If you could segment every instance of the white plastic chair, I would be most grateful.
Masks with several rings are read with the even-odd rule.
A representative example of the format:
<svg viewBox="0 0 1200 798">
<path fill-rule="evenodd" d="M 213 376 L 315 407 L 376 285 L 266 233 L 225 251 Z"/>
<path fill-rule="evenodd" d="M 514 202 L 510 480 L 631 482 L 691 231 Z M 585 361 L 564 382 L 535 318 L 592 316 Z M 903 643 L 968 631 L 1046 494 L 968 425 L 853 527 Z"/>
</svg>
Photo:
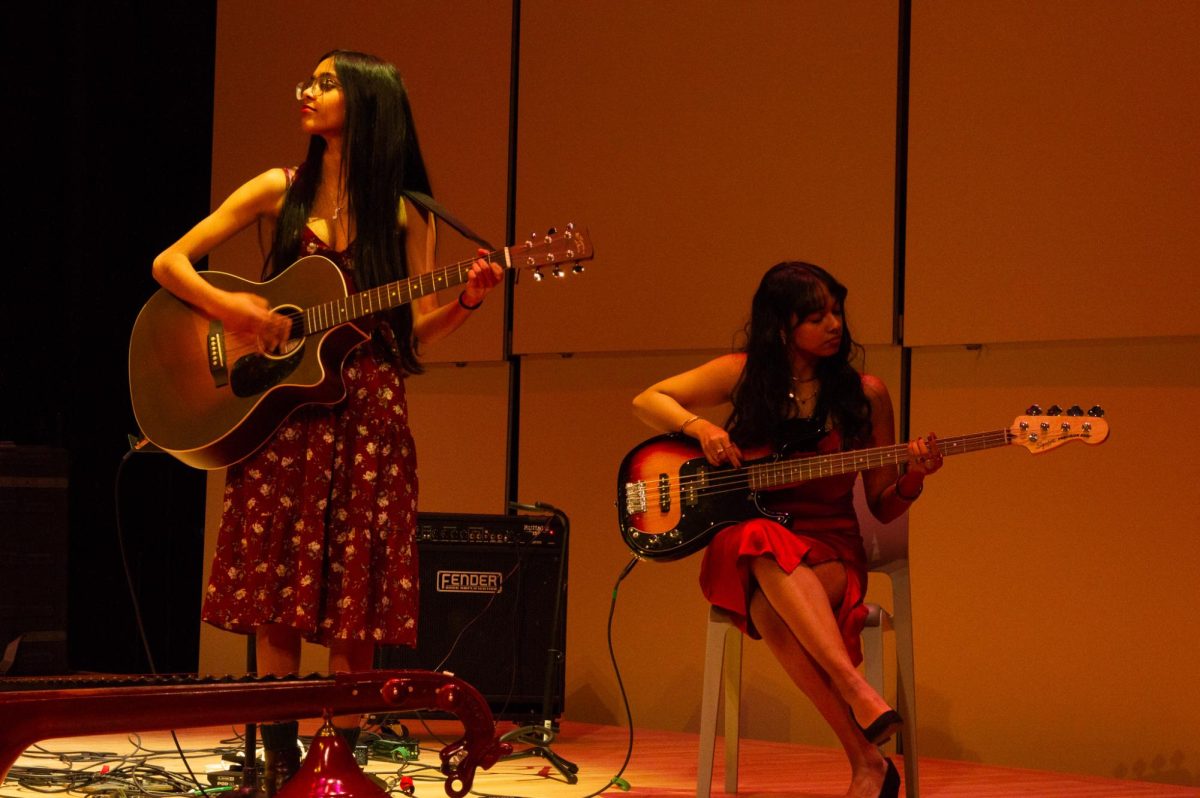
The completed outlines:
<svg viewBox="0 0 1200 798">
<path fill-rule="evenodd" d="M 867 681 L 882 695 L 884 684 L 883 632 L 886 626 L 894 627 L 896 641 L 897 709 L 904 720 L 900 733 L 905 775 L 906 798 L 919 798 L 916 728 L 917 724 L 910 585 L 907 554 L 908 535 L 907 514 L 885 526 L 875 520 L 866 506 L 860 479 L 855 488 L 855 502 L 870 570 L 888 575 L 893 589 L 893 610 L 890 614 L 877 605 L 867 604 L 869 614 L 863 633 L 864 668 Z M 724 792 L 737 794 L 742 646 L 742 635 L 725 611 L 711 606 L 708 619 L 701 713 L 697 798 L 710 798 L 718 708 L 723 693 L 724 699 L 724 749 L 725 767 Z"/>
</svg>

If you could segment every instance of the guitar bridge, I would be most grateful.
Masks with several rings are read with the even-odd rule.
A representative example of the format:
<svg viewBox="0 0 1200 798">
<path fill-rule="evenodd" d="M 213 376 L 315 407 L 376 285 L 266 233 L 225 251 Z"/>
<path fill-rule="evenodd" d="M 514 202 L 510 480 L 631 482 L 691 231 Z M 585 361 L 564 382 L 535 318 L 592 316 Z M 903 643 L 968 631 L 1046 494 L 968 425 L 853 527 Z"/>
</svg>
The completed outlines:
<svg viewBox="0 0 1200 798">
<path fill-rule="evenodd" d="M 626 512 L 631 515 L 646 512 L 646 494 L 644 481 L 626 483 L 625 488 L 625 498 Z"/>
<path fill-rule="evenodd" d="M 210 321 L 209 330 L 206 341 L 209 366 L 216 387 L 220 388 L 228 384 L 229 379 L 224 342 L 225 341 L 222 322 L 215 319 Z"/>
</svg>

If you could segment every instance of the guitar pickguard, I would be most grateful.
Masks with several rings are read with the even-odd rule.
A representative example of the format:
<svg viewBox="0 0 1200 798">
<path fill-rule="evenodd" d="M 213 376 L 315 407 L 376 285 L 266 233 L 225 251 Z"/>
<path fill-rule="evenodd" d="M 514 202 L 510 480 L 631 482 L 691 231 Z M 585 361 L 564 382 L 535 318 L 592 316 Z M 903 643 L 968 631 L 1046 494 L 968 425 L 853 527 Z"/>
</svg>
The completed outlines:
<svg viewBox="0 0 1200 798">
<path fill-rule="evenodd" d="M 303 356 L 304 347 L 302 343 L 285 357 L 269 357 L 260 353 L 249 354 L 241 357 L 234 364 L 230 374 L 229 385 L 235 396 L 244 398 L 256 396 L 278 385 L 293 373 L 299 365 Z"/>
</svg>

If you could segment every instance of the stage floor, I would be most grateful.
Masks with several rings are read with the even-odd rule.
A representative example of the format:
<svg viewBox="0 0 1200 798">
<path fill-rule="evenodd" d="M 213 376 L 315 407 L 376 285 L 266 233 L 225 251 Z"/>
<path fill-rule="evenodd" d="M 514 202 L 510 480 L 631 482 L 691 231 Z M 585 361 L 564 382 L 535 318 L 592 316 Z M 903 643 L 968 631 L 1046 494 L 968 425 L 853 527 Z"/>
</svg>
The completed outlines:
<svg viewBox="0 0 1200 798">
<path fill-rule="evenodd" d="M 551 750 L 578 766 L 578 784 L 567 784 L 547 759 L 535 756 L 502 761 L 489 771 L 478 772 L 472 795 L 538 798 L 582 798 L 600 790 L 618 773 L 626 756 L 628 732 L 623 728 L 564 722 Z M 943 760 L 921 758 L 921 794 L 927 798 L 997 798 L 1039 796 L 1135 798 L 1155 796 L 1200 796 L 1200 788 L 1007 768 Z M 147 764 L 178 773 L 186 773 L 168 732 L 154 732 L 132 737 L 120 734 L 47 740 L 21 758 L 0 791 L 0 796 L 23 798 L 48 791 L 31 783 L 27 789 L 12 779 L 24 768 L 69 769 L 81 777 L 72 793 L 123 798 L 116 785 L 104 785 L 101 770 L 106 764 L 111 772 L 152 751 Z M 842 795 L 848 781 L 848 770 L 838 751 L 810 746 L 742 740 L 739 794 L 742 798 L 829 798 Z M 606 796 L 695 796 L 698 737 L 692 734 L 636 730 L 632 758 L 621 777 L 631 786 L 628 793 L 612 787 Z M 422 745 L 421 757 L 401 771 L 414 778 L 416 796 L 431 798 L 445 795 L 442 778 L 436 771 L 438 749 L 457 736 L 461 727 L 450 721 L 433 722 L 425 729 L 419 721 L 408 719 L 403 722 Z M 227 749 L 238 749 L 237 729 L 230 726 L 180 730 L 179 737 L 193 771 L 202 775 L 209 765 L 221 763 L 214 750 L 224 741 Z M 390 783 L 401 772 L 397 763 L 373 759 L 365 769 Z M 712 795 L 724 795 L 720 739 Z M 79 752 L 106 753 L 103 761 L 79 758 Z M 302 726 L 304 734 L 316 729 L 316 722 Z M 131 798 L 138 793 L 124 790 L 124 797 Z M 515 727 L 500 724 L 501 733 Z"/>
</svg>

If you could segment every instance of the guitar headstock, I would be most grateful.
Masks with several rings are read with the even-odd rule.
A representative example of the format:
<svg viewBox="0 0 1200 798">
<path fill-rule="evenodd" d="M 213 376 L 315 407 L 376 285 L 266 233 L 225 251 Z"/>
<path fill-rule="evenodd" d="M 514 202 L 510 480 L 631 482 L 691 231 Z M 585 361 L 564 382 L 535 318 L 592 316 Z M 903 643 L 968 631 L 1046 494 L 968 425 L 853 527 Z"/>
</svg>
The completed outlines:
<svg viewBox="0 0 1200 798">
<path fill-rule="evenodd" d="M 532 234 L 523 242 L 509 247 L 512 269 L 532 268 L 534 281 L 541 281 L 544 277 L 541 269 L 550 267 L 552 276 L 559 278 L 565 277 L 564 264 L 570 264 L 570 272 L 574 274 L 582 273 L 584 269 L 580 262 L 593 258 L 593 249 L 586 229 L 578 228 L 570 222 L 562 232 L 552 228 L 544 235 Z"/>
<path fill-rule="evenodd" d="M 1069 442 L 1077 440 L 1092 445 L 1104 442 L 1108 435 L 1108 423 L 1103 419 L 1104 411 L 1098 406 L 1094 406 L 1085 413 L 1078 405 L 1063 411 L 1057 404 L 1043 412 L 1039 406 L 1034 405 L 1027 409 L 1026 415 L 1017 417 L 1009 428 L 1012 443 L 1024 446 L 1035 454 L 1050 450 Z"/>
</svg>

